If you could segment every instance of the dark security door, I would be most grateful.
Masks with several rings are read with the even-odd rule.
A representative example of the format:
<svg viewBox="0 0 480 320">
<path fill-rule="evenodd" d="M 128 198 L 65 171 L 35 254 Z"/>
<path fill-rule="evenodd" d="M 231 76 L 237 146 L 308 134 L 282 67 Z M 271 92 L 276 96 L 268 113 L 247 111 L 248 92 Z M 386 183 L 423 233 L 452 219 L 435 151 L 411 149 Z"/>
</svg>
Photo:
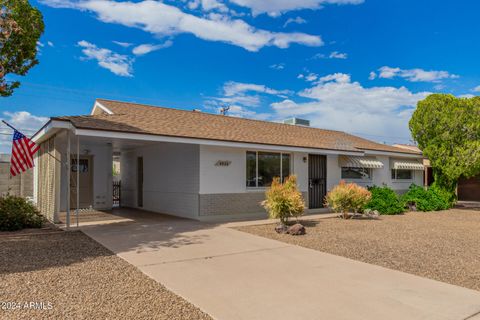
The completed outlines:
<svg viewBox="0 0 480 320">
<path fill-rule="evenodd" d="M 308 196 L 309 200 L 309 208 L 311 209 L 320 208 L 324 207 L 324 199 L 326 195 L 326 156 L 320 155 L 309 155 L 308 165 L 309 171 L 309 192 Z"/>
</svg>

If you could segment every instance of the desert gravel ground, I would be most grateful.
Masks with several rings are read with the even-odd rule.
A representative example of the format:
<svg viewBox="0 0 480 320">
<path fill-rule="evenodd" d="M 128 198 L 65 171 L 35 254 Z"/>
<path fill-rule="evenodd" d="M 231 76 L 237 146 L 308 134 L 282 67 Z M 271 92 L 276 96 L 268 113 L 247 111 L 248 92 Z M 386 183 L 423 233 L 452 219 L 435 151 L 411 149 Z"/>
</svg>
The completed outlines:
<svg viewBox="0 0 480 320">
<path fill-rule="evenodd" d="M 207 319 L 211 318 L 183 299 L 148 277 L 120 258 L 79 231 L 67 232 L 55 230 L 47 231 L 38 234 L 38 232 L 0 233 L 0 300 L 3 308 L 8 307 L 5 302 L 19 303 L 22 309 L 6 310 L 0 309 L 0 319 Z M 24 302 L 44 303 L 46 310 L 37 310 L 33 308 L 24 308 Z M 52 308 L 48 310 L 50 302 Z"/>
<path fill-rule="evenodd" d="M 294 236 L 278 234 L 274 231 L 274 225 L 262 225 L 243 227 L 237 229 L 257 235 L 317 250 L 429 278 L 473 289 L 480 290 L 480 209 L 453 209 L 448 211 L 423 213 L 412 212 L 396 216 L 382 216 L 377 220 L 344 220 L 337 218 L 320 219 L 313 221 L 302 222 L 306 227 L 307 234 L 303 236 Z"/>
</svg>

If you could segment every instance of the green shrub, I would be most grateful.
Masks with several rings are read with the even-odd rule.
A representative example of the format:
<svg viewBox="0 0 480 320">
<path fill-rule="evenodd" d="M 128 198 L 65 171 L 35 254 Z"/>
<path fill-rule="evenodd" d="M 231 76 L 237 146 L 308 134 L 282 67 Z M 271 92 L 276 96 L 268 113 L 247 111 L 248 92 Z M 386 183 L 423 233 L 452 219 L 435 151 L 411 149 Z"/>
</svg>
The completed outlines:
<svg viewBox="0 0 480 320">
<path fill-rule="evenodd" d="M 361 187 L 354 183 L 345 183 L 344 181 L 340 181 L 340 183 L 336 186 L 329 192 L 325 198 L 326 205 L 327 205 L 335 211 L 343 214 L 343 218 L 349 218 L 349 212 L 357 212 L 361 211 L 366 204 L 371 199 L 371 193 L 365 188 Z"/>
<path fill-rule="evenodd" d="M 0 231 L 10 231 L 19 230 L 25 228 L 39 228 L 43 225 L 44 219 L 39 213 L 35 206 L 26 200 L 25 198 L 8 195 L 4 197 L 0 197 Z"/>
<path fill-rule="evenodd" d="M 274 178 L 270 187 L 265 191 L 266 199 L 261 204 L 267 211 L 271 219 L 279 219 L 283 225 L 287 224 L 290 217 L 298 217 L 303 214 L 305 207 L 305 203 L 302 194 L 298 189 L 295 174 L 287 178 L 283 184 L 278 177 Z"/>
<path fill-rule="evenodd" d="M 437 186 L 432 186 L 427 189 L 416 185 L 412 184 L 409 189 L 407 193 L 402 196 L 402 200 L 405 205 L 414 205 L 418 211 L 436 211 L 449 209 L 453 206 L 453 202 L 454 196 L 449 192 Z"/>
<path fill-rule="evenodd" d="M 403 213 L 405 211 L 403 203 L 400 200 L 398 195 L 390 188 L 386 186 L 380 187 L 375 186 L 368 188 L 372 196 L 370 200 L 363 209 L 377 210 L 380 214 L 385 215 L 391 215 Z"/>
</svg>

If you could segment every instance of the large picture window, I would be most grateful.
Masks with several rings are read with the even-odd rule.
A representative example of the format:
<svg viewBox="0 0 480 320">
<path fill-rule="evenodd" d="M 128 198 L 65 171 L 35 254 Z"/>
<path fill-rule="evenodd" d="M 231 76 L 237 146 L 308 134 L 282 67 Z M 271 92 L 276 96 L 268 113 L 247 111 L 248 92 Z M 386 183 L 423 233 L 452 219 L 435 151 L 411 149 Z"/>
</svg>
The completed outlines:
<svg viewBox="0 0 480 320">
<path fill-rule="evenodd" d="M 413 170 L 403 169 L 392 169 L 391 172 L 391 176 L 393 180 L 412 180 L 413 178 Z"/>
<path fill-rule="evenodd" d="M 372 176 L 372 169 L 370 168 L 350 167 L 342 167 L 341 176 L 342 179 L 364 180 L 371 180 Z"/>
<path fill-rule="evenodd" d="M 246 157 L 246 187 L 267 187 L 271 185 L 274 177 L 279 177 L 282 181 L 290 175 L 290 154 L 269 152 L 264 152 L 248 151 Z"/>
</svg>

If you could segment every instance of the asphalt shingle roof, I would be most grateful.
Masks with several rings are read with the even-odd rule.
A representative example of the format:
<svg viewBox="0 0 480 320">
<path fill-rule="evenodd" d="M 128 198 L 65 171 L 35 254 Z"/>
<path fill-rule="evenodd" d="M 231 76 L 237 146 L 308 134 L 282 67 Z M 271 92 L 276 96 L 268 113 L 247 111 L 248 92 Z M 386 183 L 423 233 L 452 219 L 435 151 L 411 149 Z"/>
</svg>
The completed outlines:
<svg viewBox="0 0 480 320">
<path fill-rule="evenodd" d="M 124 102 L 98 99 L 98 103 L 110 110 L 113 114 L 106 113 L 84 116 L 69 116 L 52 118 L 58 120 L 69 121 L 77 128 L 157 135 L 179 137 L 262 144 L 347 151 L 355 151 L 370 150 L 411 154 L 420 154 L 414 151 L 395 147 L 378 143 L 339 131 L 314 128 L 227 116 L 217 115 L 195 111 L 189 111 Z"/>
</svg>

